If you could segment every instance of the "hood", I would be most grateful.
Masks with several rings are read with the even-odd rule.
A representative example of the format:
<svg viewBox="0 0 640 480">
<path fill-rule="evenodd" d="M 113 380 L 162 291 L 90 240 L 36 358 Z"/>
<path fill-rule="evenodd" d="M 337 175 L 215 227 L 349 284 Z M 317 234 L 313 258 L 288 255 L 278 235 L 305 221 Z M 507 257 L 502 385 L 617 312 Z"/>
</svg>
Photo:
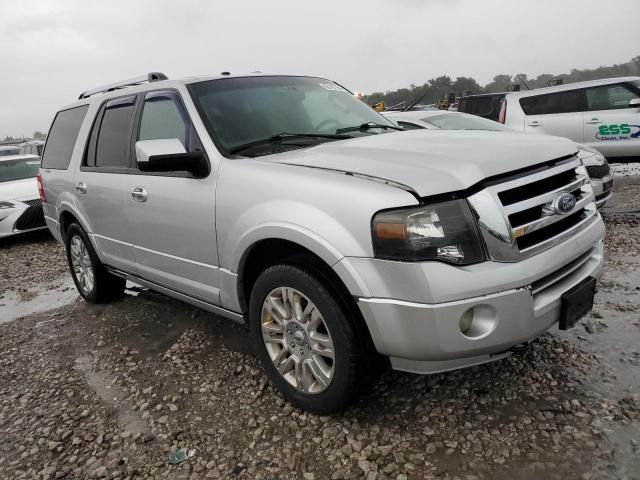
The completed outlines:
<svg viewBox="0 0 640 480">
<path fill-rule="evenodd" d="M 0 201 L 19 200 L 30 200 L 39 198 L 39 195 L 37 183 L 37 179 L 35 177 L 24 179 L 4 182 L 0 182 Z"/>
<path fill-rule="evenodd" d="M 345 172 L 380 178 L 407 186 L 421 197 L 463 190 L 487 178 L 577 153 L 576 143 L 563 138 L 511 132 L 423 130 L 374 135 L 342 141 L 328 142 L 313 148 L 291 151 L 259 158 L 264 161 Z"/>
</svg>

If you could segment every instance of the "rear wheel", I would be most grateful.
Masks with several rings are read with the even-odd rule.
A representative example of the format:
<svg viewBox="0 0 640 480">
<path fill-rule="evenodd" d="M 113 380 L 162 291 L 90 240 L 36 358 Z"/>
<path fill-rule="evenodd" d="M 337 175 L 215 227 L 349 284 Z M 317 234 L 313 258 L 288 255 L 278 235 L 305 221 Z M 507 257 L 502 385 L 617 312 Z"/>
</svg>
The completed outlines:
<svg viewBox="0 0 640 480">
<path fill-rule="evenodd" d="M 357 398 L 369 383 L 370 376 L 366 369 L 370 359 L 365 340 L 357 334 L 348 311 L 319 278 L 297 266 L 289 265 L 276 265 L 265 270 L 257 279 L 251 293 L 249 314 L 251 333 L 258 356 L 271 380 L 289 401 L 300 408 L 317 413 L 326 413 L 342 409 Z"/>
<path fill-rule="evenodd" d="M 77 223 L 73 223 L 66 229 L 65 242 L 67 258 L 72 277 L 79 293 L 87 301 L 91 303 L 104 303 L 112 300 L 123 294 L 125 286 L 125 280 L 108 272 L 105 267 L 100 261 L 85 231 Z"/>
</svg>

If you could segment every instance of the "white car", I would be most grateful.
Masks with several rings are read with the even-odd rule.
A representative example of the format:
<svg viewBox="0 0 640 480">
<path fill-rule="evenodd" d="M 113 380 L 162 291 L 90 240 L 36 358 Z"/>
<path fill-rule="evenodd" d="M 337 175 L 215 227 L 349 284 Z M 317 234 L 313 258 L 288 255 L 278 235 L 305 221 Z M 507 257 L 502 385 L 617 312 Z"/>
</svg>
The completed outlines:
<svg viewBox="0 0 640 480">
<path fill-rule="evenodd" d="M 582 82 L 524 91 L 508 93 L 503 102 L 499 121 L 514 130 L 529 133 L 549 134 L 568 138 L 597 150 L 609 159 L 621 157 L 640 157 L 640 77 L 623 77 Z"/>
<path fill-rule="evenodd" d="M 439 111 L 415 112 L 384 112 L 385 116 L 406 130 L 425 129 L 466 130 L 513 131 L 501 124 L 481 117 L 464 113 L 441 110 Z M 604 156 L 596 150 L 588 146 L 578 144 L 578 155 L 587 169 L 591 182 L 598 207 L 602 206 L 610 198 L 613 181 L 612 173 L 608 163 Z"/>
<path fill-rule="evenodd" d="M 41 159 L 35 155 L 12 155 L 0 157 L 0 238 L 9 236 L 28 231 L 46 228 L 37 182 L 37 177 Z"/>
</svg>

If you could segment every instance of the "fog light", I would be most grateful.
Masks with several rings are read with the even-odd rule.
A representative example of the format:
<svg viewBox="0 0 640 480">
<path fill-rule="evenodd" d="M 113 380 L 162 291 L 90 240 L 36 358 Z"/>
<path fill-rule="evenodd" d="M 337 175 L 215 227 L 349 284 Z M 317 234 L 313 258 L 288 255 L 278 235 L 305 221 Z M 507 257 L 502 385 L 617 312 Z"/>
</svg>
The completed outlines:
<svg viewBox="0 0 640 480">
<path fill-rule="evenodd" d="M 465 335 L 467 335 L 471 328 L 473 319 L 473 309 L 468 309 L 470 310 L 465 311 L 461 317 L 459 323 L 460 331 Z"/>
<path fill-rule="evenodd" d="M 497 326 L 498 322 L 497 312 L 493 306 L 484 304 L 480 304 L 466 310 L 460 317 L 459 322 L 459 329 L 462 335 L 468 339 L 473 340 L 477 340 L 485 337 L 491 334 Z"/>
</svg>

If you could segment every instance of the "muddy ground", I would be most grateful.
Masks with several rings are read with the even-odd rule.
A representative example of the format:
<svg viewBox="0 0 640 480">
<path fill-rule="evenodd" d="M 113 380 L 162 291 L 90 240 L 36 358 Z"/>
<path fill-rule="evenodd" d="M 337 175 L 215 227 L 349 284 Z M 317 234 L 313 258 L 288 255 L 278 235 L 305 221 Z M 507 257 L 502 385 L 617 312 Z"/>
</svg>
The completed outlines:
<svg viewBox="0 0 640 480">
<path fill-rule="evenodd" d="M 640 179 L 631 168 L 617 177 L 615 196 L 603 212 L 607 223 L 606 265 L 592 314 L 567 333 L 554 330 L 538 339 L 527 352 L 487 365 L 427 377 L 389 371 L 368 396 L 341 416 L 315 416 L 297 410 L 284 401 L 269 384 L 249 349 L 247 335 L 242 327 L 166 297 L 131 286 L 124 298 L 110 305 L 93 306 L 79 300 L 67 273 L 63 250 L 45 232 L 0 242 L 0 479 L 57 478 L 76 479 L 101 478 L 374 479 L 640 479 Z M 192 455 L 176 466 L 168 461 L 169 455 L 182 447 Z"/>
</svg>

